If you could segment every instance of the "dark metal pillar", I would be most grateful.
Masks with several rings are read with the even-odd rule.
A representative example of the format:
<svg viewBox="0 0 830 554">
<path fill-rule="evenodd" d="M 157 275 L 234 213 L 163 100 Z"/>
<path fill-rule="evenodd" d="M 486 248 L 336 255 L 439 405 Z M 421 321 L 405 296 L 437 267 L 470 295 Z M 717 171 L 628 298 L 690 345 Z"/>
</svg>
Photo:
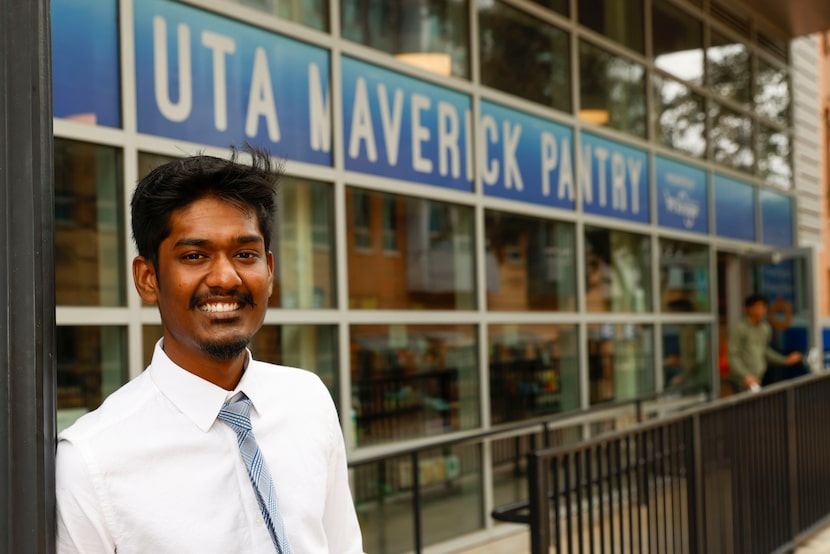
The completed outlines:
<svg viewBox="0 0 830 554">
<path fill-rule="evenodd" d="M 53 241 L 54 227 L 50 24 L 48 0 L 0 0 L 0 309 L 3 313 L 0 321 L 0 463 L 0 551 L 14 553 L 54 553 L 55 351 L 55 315 Z"/>
</svg>

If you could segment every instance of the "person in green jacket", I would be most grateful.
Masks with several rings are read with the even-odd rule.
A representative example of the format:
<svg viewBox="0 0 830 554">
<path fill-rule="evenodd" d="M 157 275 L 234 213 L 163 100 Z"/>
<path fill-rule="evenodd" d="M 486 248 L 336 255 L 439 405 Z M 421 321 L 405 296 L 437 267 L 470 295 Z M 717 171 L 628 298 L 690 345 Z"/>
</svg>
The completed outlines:
<svg viewBox="0 0 830 554">
<path fill-rule="evenodd" d="M 745 316 L 730 330 L 728 350 L 728 359 L 730 376 L 733 381 L 749 390 L 758 390 L 761 385 L 761 381 L 769 363 L 787 365 L 793 365 L 802 361 L 802 354 L 798 352 L 793 352 L 785 356 L 772 349 L 769 345 L 771 334 L 771 329 L 769 324 L 765 319 L 768 307 L 767 298 L 758 294 L 752 294 L 745 299 Z"/>
</svg>

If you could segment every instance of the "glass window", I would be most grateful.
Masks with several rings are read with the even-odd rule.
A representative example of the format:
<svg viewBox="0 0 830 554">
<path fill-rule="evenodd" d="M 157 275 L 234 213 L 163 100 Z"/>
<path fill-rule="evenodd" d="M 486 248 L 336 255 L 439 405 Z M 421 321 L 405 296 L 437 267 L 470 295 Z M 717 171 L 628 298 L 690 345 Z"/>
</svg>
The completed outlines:
<svg viewBox="0 0 830 554">
<path fill-rule="evenodd" d="M 669 312 L 690 313 L 708 313 L 710 309 L 709 247 L 705 245 L 669 239 L 660 239 L 661 310 Z"/>
<path fill-rule="evenodd" d="M 503 3 L 478 0 L 480 64 L 481 82 L 485 85 L 567 112 L 571 112 L 570 75 L 570 51 L 568 34 L 564 31 Z"/>
<path fill-rule="evenodd" d="M 710 111 L 712 126 L 710 134 L 710 140 L 713 159 L 717 162 L 730 167 L 748 172 L 752 170 L 754 162 L 754 154 L 752 146 L 752 121 L 750 117 L 712 101 Z"/>
<path fill-rule="evenodd" d="M 791 99 L 789 78 L 787 70 L 759 58 L 758 60 L 754 99 L 756 112 L 760 115 L 769 118 L 782 125 L 788 125 L 790 120 L 789 112 Z"/>
<path fill-rule="evenodd" d="M 759 124 L 758 169 L 760 176 L 769 184 L 785 189 L 791 188 L 792 178 L 791 145 L 790 135 L 786 132 L 763 124 Z"/>
<path fill-rule="evenodd" d="M 328 184 L 286 176 L 281 179 L 278 196 L 277 222 L 271 241 L 271 249 L 275 256 L 274 281 L 274 290 L 269 302 L 269 306 L 293 309 L 332 308 L 336 306 L 335 264 L 334 249 L 332 187 Z"/>
<path fill-rule="evenodd" d="M 420 520 L 422 525 L 424 546 L 429 546 L 483 528 L 482 460 L 480 443 L 427 450 L 419 455 L 418 471 L 420 490 Z M 353 471 L 352 491 L 363 538 L 365 552 L 401 553 L 410 552 L 415 541 L 413 534 L 413 459 L 407 455 L 356 467 Z M 450 518 L 447 511 L 457 506 Z"/>
<path fill-rule="evenodd" d="M 443 75 L 465 77 L 469 76 L 468 59 L 468 9 L 466 0 L 341 0 L 341 31 L 343 37 L 393 55 L 400 61 Z"/>
<path fill-rule="evenodd" d="M 152 170 L 161 165 L 177 159 L 179 158 L 166 155 L 142 152 L 139 152 L 138 157 L 138 179 L 141 180 Z"/>
<path fill-rule="evenodd" d="M 351 327 L 351 367 L 352 401 L 355 412 L 356 444 L 360 446 L 435 435 L 473 428 L 480 426 L 478 369 L 474 325 L 356 325 Z"/>
<path fill-rule="evenodd" d="M 588 329 L 589 396 L 591 405 L 603 402 L 628 400 L 654 392 L 654 373 L 653 330 L 652 326 L 628 323 L 623 324 L 589 324 Z"/>
<path fill-rule="evenodd" d="M 126 327 L 94 326 L 57 326 L 56 331 L 56 351 L 57 371 L 56 378 L 57 400 L 57 421 L 58 431 L 65 429 L 83 414 L 98 407 L 105 398 L 127 381 Z"/>
<path fill-rule="evenodd" d="M 586 309 L 591 312 L 632 312 L 639 313 L 651 311 L 651 251 L 649 237 L 635 234 L 586 226 L 585 231 L 586 275 Z"/>
<path fill-rule="evenodd" d="M 229 0 L 229 1 L 270 14 L 276 15 L 281 18 L 323 31 L 328 30 L 328 0 L 279 1 L 275 0 Z"/>
<path fill-rule="evenodd" d="M 52 0 L 51 5 L 53 108 L 55 117 L 95 125 L 117 127 L 121 126 L 120 91 L 120 71 L 118 37 L 118 2 L 114 0 Z"/>
<path fill-rule="evenodd" d="M 707 51 L 707 62 L 709 83 L 715 92 L 726 98 L 748 107 L 751 102 L 751 55 L 748 47 L 740 42 L 712 29 L 711 34 L 711 43 Z"/>
<path fill-rule="evenodd" d="M 579 23 L 604 36 L 611 39 L 640 53 L 644 53 L 644 10 L 642 0 L 630 0 L 623 2 L 616 0 L 578 0 Z"/>
<path fill-rule="evenodd" d="M 503 325 L 492 325 L 488 328 L 491 413 L 491 421 L 495 424 L 514 421 L 577 409 L 579 404 L 578 345 L 576 325 L 558 325 L 507 324 Z"/>
<path fill-rule="evenodd" d="M 398 205 L 399 199 L 390 195 L 383 196 L 382 233 L 383 250 L 390 253 L 395 253 L 399 251 L 398 242 L 399 230 Z"/>
<path fill-rule="evenodd" d="M 575 276 L 572 262 L 575 249 L 573 228 L 571 224 L 492 211 L 487 211 L 485 218 L 485 229 L 486 245 L 485 264 L 487 284 L 487 305 L 490 310 L 509 310 L 522 311 L 533 310 L 574 311 L 576 307 Z"/>
<path fill-rule="evenodd" d="M 569 0 L 530 0 L 537 4 L 552 10 L 564 16 L 568 16 L 570 12 L 570 4 Z"/>
<path fill-rule="evenodd" d="M 654 0 L 652 4 L 652 30 L 654 62 L 657 67 L 682 79 L 698 84 L 703 83 L 703 26 L 700 20 L 666 0 Z"/>
<path fill-rule="evenodd" d="M 694 92 L 687 86 L 678 81 L 655 74 L 653 78 L 656 116 L 653 120 L 655 125 L 654 134 L 657 141 L 661 144 L 697 157 L 703 157 L 706 152 L 705 117 L 705 102 L 703 96 Z"/>
<path fill-rule="evenodd" d="M 55 173 L 55 290 L 57 305 L 88 306 L 124 306 L 126 297 L 124 239 L 125 227 L 123 218 L 122 153 L 116 148 L 60 139 L 54 140 Z"/>
<path fill-rule="evenodd" d="M 711 365 L 710 354 L 710 348 L 711 338 L 709 325 L 691 323 L 663 324 L 663 354 L 664 390 L 677 390 L 684 393 L 692 394 L 702 392 L 701 387 L 711 387 L 712 374 L 709 369 Z"/>
<path fill-rule="evenodd" d="M 381 214 L 383 205 L 395 202 L 398 223 L 395 240 L 391 239 L 390 230 L 379 215 L 368 220 L 371 249 L 365 249 L 359 235 L 360 226 L 352 225 L 347 228 L 349 299 L 350 307 L 358 309 L 425 309 L 466 310 L 475 308 L 473 213 L 471 208 L 441 202 L 348 188 L 346 201 L 347 221 L 356 222 L 364 198 L 370 214 Z M 400 254 L 393 255 L 378 247 L 386 241 L 397 244 Z"/>
<path fill-rule="evenodd" d="M 580 98 L 579 119 L 590 123 L 606 126 L 638 136 L 645 136 L 646 125 L 645 76 L 644 66 L 613 54 L 585 41 L 580 41 Z"/>
</svg>

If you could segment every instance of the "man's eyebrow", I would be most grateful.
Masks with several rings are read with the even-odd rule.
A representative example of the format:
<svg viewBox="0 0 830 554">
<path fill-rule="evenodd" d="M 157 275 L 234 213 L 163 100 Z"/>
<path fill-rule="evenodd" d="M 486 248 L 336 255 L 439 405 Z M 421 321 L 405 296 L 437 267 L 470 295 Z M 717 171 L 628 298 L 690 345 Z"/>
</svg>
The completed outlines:
<svg viewBox="0 0 830 554">
<path fill-rule="evenodd" d="M 179 240 L 174 244 L 174 248 L 184 246 L 204 246 L 209 245 L 213 242 L 207 239 L 191 238 L 184 238 Z M 244 235 L 237 237 L 236 242 L 239 244 L 264 243 L 264 239 L 258 235 Z"/>
</svg>

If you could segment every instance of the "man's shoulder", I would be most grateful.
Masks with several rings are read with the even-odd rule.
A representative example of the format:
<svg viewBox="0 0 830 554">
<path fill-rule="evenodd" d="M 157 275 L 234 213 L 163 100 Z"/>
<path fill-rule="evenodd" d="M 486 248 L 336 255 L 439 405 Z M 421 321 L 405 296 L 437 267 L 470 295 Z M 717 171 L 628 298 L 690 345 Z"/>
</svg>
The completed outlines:
<svg viewBox="0 0 830 554">
<path fill-rule="evenodd" d="M 140 416 L 144 407 L 152 395 L 152 384 L 146 371 L 122 386 L 107 397 L 99 407 L 83 415 L 75 422 L 59 434 L 58 439 L 71 441 L 76 444 L 95 437 L 100 437 L 114 432 L 119 433 L 119 428 L 128 425 L 131 420 Z"/>
</svg>

